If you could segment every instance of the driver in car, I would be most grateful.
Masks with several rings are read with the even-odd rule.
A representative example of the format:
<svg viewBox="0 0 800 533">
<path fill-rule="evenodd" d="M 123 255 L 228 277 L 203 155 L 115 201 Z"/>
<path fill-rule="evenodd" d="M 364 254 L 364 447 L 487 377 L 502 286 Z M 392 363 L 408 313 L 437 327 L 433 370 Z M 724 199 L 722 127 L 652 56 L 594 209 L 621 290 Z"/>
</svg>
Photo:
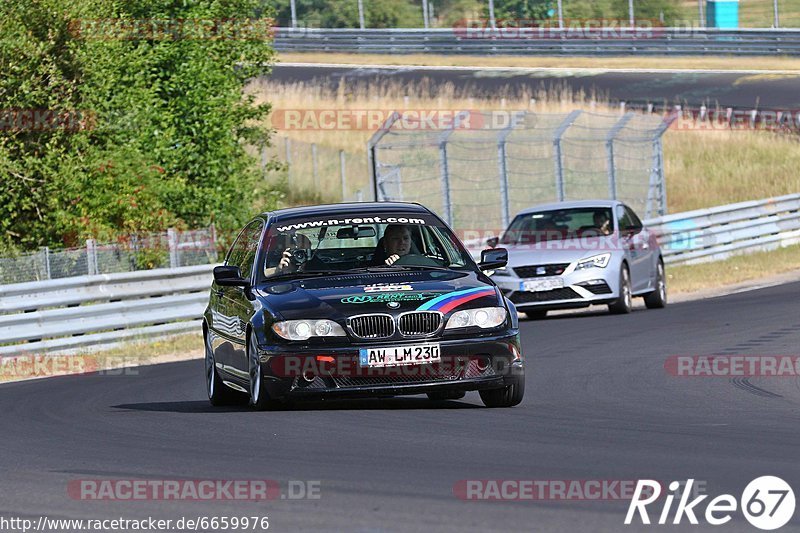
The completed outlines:
<svg viewBox="0 0 800 533">
<path fill-rule="evenodd" d="M 593 221 L 596 228 L 600 231 L 601 235 L 611 235 L 611 221 L 608 214 L 606 210 L 600 211 L 595 211 L 593 217 Z"/>
<path fill-rule="evenodd" d="M 381 262 L 378 256 L 374 259 L 378 259 L 377 264 L 392 265 L 402 257 L 411 253 L 412 249 L 412 243 L 410 230 L 407 226 L 400 224 L 390 224 L 385 229 L 382 241 L 383 250 L 381 250 L 386 258 Z"/>
<path fill-rule="evenodd" d="M 290 235 L 282 235 L 286 247 L 283 252 L 276 267 L 265 268 L 265 275 L 268 276 L 279 274 L 291 273 L 303 270 L 307 260 L 311 258 L 311 252 L 312 244 L 309 238 L 302 234 Z"/>
</svg>

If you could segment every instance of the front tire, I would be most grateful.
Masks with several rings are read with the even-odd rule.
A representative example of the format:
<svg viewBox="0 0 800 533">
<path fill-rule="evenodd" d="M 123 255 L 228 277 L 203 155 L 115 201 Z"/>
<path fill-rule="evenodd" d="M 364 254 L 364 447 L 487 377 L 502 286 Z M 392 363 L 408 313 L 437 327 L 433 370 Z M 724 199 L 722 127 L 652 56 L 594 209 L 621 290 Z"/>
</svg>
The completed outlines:
<svg viewBox="0 0 800 533">
<path fill-rule="evenodd" d="M 242 401 L 242 395 L 238 393 L 224 384 L 217 373 L 213 351 L 211 348 L 207 333 L 204 334 L 205 354 L 205 369 L 206 375 L 207 393 L 209 401 L 212 406 L 225 406 L 237 404 Z"/>
<path fill-rule="evenodd" d="M 621 265 L 619 289 L 619 297 L 615 302 L 608 305 L 609 311 L 613 314 L 629 314 L 632 310 L 632 292 L 630 274 L 626 264 Z"/>
<path fill-rule="evenodd" d="M 518 405 L 524 397 L 525 383 L 523 376 L 510 385 L 499 389 L 481 390 L 479 392 L 481 399 L 486 407 L 495 408 L 512 407 Z"/>
<path fill-rule="evenodd" d="M 645 295 L 644 300 L 645 304 L 648 309 L 655 309 L 664 308 L 667 304 L 667 295 L 665 269 L 663 261 L 660 259 L 657 267 L 656 286 L 655 290 Z"/>
<path fill-rule="evenodd" d="M 276 404 L 268 395 L 263 383 L 262 365 L 258 358 L 258 350 L 254 335 L 248 335 L 247 356 L 249 364 L 249 384 L 250 406 L 257 410 L 261 411 L 274 408 Z"/>
</svg>

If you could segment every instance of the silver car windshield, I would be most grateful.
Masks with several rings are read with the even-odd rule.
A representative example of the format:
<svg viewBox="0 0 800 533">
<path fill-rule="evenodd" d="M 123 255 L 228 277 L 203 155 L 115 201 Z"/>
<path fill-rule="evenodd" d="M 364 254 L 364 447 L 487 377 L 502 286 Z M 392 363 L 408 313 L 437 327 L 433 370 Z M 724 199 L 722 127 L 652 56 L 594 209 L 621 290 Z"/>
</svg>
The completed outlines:
<svg viewBox="0 0 800 533">
<path fill-rule="evenodd" d="M 595 207 L 552 210 L 521 214 L 514 219 L 500 241 L 504 244 L 533 244 L 540 242 L 586 237 L 599 237 L 612 234 L 615 228 L 611 208 Z"/>
</svg>

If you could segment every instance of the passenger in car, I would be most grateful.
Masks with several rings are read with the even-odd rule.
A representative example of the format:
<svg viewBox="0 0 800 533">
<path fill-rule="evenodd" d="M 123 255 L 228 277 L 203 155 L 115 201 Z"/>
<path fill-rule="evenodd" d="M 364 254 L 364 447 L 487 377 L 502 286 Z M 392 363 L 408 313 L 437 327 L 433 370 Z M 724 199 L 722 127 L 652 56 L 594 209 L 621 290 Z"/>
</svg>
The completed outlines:
<svg viewBox="0 0 800 533">
<path fill-rule="evenodd" d="M 284 234 L 278 237 L 283 241 L 283 245 L 276 245 L 278 251 L 282 246 L 284 250 L 279 259 L 277 265 L 270 267 L 266 267 L 264 272 L 266 276 L 302 271 L 309 259 L 311 259 L 311 252 L 312 244 L 309 238 L 301 234 L 290 235 Z M 274 258 L 273 261 L 267 261 L 267 265 L 274 264 Z"/>
</svg>

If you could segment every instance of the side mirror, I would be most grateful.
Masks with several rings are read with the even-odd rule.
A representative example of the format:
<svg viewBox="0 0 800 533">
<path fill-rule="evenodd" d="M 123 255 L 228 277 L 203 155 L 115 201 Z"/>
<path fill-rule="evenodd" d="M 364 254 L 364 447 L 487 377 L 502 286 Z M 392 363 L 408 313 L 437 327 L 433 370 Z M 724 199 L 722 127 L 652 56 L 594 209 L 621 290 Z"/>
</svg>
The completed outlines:
<svg viewBox="0 0 800 533">
<path fill-rule="evenodd" d="M 623 236 L 627 237 L 631 237 L 639 233 L 644 229 L 640 226 L 629 226 L 625 228 L 622 231 Z"/>
<path fill-rule="evenodd" d="M 250 285 L 249 281 L 242 278 L 242 274 L 240 268 L 237 266 L 216 266 L 213 271 L 214 280 L 218 286 L 243 287 L 247 287 Z"/>
<path fill-rule="evenodd" d="M 499 237 L 495 236 L 491 237 L 486 240 L 486 245 L 490 247 L 491 248 L 495 248 L 499 242 Z"/>
<path fill-rule="evenodd" d="M 495 248 L 488 250 L 483 250 L 481 254 L 481 260 L 478 266 L 481 270 L 492 270 L 504 267 L 508 264 L 508 251 L 504 248 Z"/>
</svg>

